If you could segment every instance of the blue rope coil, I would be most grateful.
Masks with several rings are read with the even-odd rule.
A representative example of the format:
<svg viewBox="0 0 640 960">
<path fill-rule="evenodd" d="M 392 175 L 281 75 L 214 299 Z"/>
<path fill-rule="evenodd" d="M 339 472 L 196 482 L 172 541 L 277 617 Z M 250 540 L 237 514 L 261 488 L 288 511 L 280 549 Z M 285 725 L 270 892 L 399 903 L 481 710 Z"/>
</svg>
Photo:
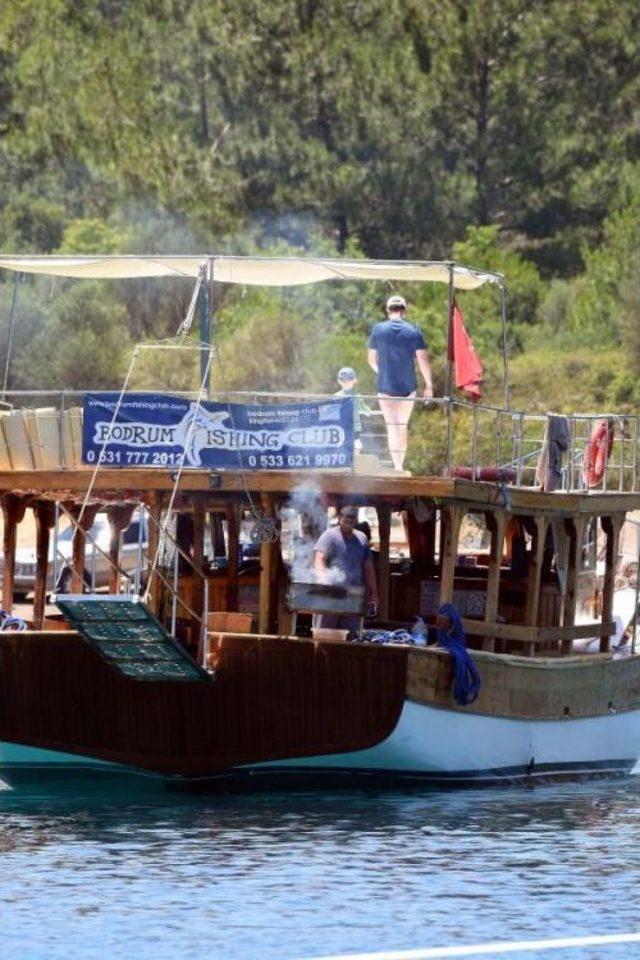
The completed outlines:
<svg viewBox="0 0 640 960">
<path fill-rule="evenodd" d="M 469 705 L 476 700 L 481 686 L 481 679 L 477 668 L 467 650 L 465 637 L 460 616 L 454 606 L 449 603 L 444 603 L 438 611 L 439 615 L 447 617 L 451 623 L 451 628 L 447 630 L 441 628 L 437 629 L 437 644 L 449 652 L 453 660 L 454 674 L 453 692 L 456 703 L 461 706 Z"/>
</svg>

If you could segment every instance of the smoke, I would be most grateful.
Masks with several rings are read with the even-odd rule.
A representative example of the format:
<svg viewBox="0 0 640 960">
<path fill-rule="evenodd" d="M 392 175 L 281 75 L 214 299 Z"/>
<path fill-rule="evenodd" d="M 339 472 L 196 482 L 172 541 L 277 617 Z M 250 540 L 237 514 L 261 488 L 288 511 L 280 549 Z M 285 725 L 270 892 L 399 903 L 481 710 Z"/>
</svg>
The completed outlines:
<svg viewBox="0 0 640 960">
<path fill-rule="evenodd" d="M 291 563 L 291 579 L 295 582 L 315 582 L 317 578 L 314 567 L 315 543 L 327 527 L 327 509 L 323 502 L 320 488 L 314 482 L 307 482 L 294 488 L 287 503 L 287 509 L 293 511 L 299 524 L 293 542 L 293 553 Z M 329 584 L 338 584 L 344 582 L 345 577 L 343 571 L 331 567 L 323 578 L 323 582 Z"/>
</svg>

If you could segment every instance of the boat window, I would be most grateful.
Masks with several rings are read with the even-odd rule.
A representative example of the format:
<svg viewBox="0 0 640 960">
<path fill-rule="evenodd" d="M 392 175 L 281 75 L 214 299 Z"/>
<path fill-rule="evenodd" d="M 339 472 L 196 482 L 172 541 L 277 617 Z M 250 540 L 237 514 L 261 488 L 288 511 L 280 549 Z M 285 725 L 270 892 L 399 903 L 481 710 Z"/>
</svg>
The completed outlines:
<svg viewBox="0 0 640 960">
<path fill-rule="evenodd" d="M 461 524 L 458 542 L 458 552 L 463 555 L 482 553 L 490 553 L 491 534 L 487 526 L 485 516 L 482 512 L 475 513 L 469 512 L 464 517 Z"/>
</svg>

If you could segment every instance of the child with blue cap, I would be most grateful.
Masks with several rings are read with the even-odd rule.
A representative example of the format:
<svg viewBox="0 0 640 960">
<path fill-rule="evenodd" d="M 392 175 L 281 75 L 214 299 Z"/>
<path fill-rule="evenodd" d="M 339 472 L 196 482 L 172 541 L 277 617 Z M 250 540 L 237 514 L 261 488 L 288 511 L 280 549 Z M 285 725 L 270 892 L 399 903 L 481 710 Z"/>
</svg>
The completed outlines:
<svg viewBox="0 0 640 960">
<path fill-rule="evenodd" d="M 354 422 L 354 446 L 357 451 L 362 451 L 362 442 L 361 438 L 362 428 L 361 417 L 370 415 L 371 411 L 362 398 L 356 393 L 357 375 L 355 371 L 352 367 L 344 366 L 339 371 L 337 377 L 340 388 L 334 396 L 341 397 L 349 397 L 353 399 Z"/>
</svg>

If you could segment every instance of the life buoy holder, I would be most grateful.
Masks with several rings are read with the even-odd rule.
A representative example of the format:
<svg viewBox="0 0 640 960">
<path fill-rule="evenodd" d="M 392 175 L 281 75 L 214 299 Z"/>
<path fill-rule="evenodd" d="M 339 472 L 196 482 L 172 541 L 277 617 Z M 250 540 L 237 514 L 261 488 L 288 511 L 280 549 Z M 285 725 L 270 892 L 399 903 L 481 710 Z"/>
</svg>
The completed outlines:
<svg viewBox="0 0 640 960">
<path fill-rule="evenodd" d="M 477 481 L 494 482 L 511 484 L 515 483 L 517 476 L 517 471 L 509 467 L 477 467 L 453 466 L 450 473 L 453 478 Z"/>
<path fill-rule="evenodd" d="M 583 451 L 582 475 L 587 488 L 592 488 L 598 486 L 603 478 L 614 441 L 614 421 L 610 418 L 605 418 L 595 424 Z"/>
</svg>

